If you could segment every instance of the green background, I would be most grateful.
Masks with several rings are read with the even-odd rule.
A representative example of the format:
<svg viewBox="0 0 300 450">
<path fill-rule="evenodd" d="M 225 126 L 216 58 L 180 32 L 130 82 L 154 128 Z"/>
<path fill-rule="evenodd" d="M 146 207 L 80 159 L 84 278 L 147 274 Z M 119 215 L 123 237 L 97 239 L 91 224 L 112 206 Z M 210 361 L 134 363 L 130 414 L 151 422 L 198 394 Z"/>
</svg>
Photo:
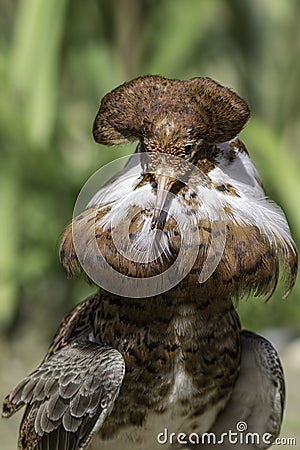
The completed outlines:
<svg viewBox="0 0 300 450">
<path fill-rule="evenodd" d="M 241 136 L 262 177 L 267 194 L 283 208 L 287 216 L 296 244 L 300 244 L 300 210 L 299 206 L 300 184 L 300 88 L 300 2 L 296 0 L 92 0 L 84 2 L 80 0 L 1 0 L 0 7 L 0 214 L 0 323 L 3 382 L 16 381 L 35 365 L 43 353 L 59 322 L 72 306 L 95 290 L 80 280 L 67 281 L 58 261 L 58 249 L 61 233 L 71 218 L 74 204 L 81 187 L 94 171 L 111 160 L 129 153 L 134 147 L 106 148 L 93 142 L 91 126 L 102 96 L 120 83 L 138 75 L 155 73 L 174 78 L 190 78 L 196 76 L 208 76 L 238 92 L 250 105 L 252 116 Z M 242 300 L 239 308 L 244 326 L 256 330 L 272 327 L 285 327 L 297 335 L 300 330 L 300 285 L 299 281 L 287 300 L 281 300 L 280 291 L 267 303 L 259 299 Z"/>
</svg>

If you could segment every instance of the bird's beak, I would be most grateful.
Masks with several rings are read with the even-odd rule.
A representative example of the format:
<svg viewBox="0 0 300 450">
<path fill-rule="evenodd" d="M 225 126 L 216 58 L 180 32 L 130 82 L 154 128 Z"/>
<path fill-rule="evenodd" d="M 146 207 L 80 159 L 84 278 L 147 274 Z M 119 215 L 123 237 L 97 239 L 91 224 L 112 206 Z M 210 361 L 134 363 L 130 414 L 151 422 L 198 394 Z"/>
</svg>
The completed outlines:
<svg viewBox="0 0 300 450">
<path fill-rule="evenodd" d="M 151 225 L 151 229 L 159 228 L 163 228 L 164 223 L 167 216 L 167 212 L 163 209 L 166 203 L 167 197 L 172 186 L 176 180 L 168 175 L 163 174 L 159 174 L 156 179 L 157 183 L 157 187 L 156 202 L 155 206 Z"/>
</svg>

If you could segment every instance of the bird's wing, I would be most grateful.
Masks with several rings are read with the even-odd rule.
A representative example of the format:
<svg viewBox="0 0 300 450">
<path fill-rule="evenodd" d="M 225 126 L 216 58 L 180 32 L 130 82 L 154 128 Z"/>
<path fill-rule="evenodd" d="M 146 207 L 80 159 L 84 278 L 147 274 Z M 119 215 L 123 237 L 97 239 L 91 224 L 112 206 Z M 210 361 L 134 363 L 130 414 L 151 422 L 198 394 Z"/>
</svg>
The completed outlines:
<svg viewBox="0 0 300 450">
<path fill-rule="evenodd" d="M 73 342 L 63 348 L 41 364 L 39 368 L 26 377 L 6 398 L 3 407 L 3 415 L 8 417 L 25 404 L 27 407 L 20 427 L 19 448 L 23 450 L 80 450 L 85 448 L 93 435 L 102 425 L 107 416 L 111 413 L 115 401 L 118 395 L 125 374 L 125 364 L 122 356 L 118 351 L 108 346 L 101 345 L 81 339 Z"/>
<path fill-rule="evenodd" d="M 219 444 L 219 448 L 227 450 L 236 448 L 248 450 L 267 449 L 279 434 L 281 426 L 285 401 L 285 390 L 284 375 L 278 354 L 270 342 L 264 338 L 250 331 L 242 330 L 241 335 L 242 352 L 240 372 L 230 399 L 224 410 L 220 414 L 211 431 L 224 441 Z M 227 436 L 221 435 L 230 431 L 237 434 L 238 444 L 233 442 L 237 436 L 233 435 L 230 443 Z M 207 449 L 218 447 L 217 445 L 200 447 Z"/>
</svg>

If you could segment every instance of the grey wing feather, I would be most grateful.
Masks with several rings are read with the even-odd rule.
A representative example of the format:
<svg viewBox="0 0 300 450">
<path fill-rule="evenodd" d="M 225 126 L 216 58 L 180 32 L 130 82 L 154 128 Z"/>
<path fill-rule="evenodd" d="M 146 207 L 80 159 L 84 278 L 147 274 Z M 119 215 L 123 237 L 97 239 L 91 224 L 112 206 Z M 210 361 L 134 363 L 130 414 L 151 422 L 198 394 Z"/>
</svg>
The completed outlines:
<svg viewBox="0 0 300 450">
<path fill-rule="evenodd" d="M 249 437 L 248 444 L 239 444 L 238 448 L 247 450 L 268 449 L 280 433 L 285 401 L 285 386 L 283 370 L 276 350 L 268 340 L 250 331 L 242 330 L 241 335 L 242 354 L 240 372 L 231 396 L 225 408 L 220 414 L 211 431 L 218 436 L 230 430 L 239 434 L 237 424 L 242 421 L 247 424 L 247 430 L 242 433 L 244 437 L 248 433 L 255 433 L 260 436 Z M 238 444 L 230 444 L 225 438 L 223 444 L 218 446 L 224 450 L 237 448 Z M 200 448 L 208 449 L 219 447 L 208 445 Z"/>
<path fill-rule="evenodd" d="M 86 447 L 92 436 L 101 426 L 106 418 L 111 412 L 115 401 L 118 395 L 125 373 L 125 364 L 122 356 L 118 351 L 110 347 L 81 339 L 66 346 L 42 363 L 40 367 L 25 378 L 11 393 L 6 399 L 4 406 L 4 416 L 10 416 L 23 405 L 27 405 L 20 429 L 19 448 L 23 450 L 80 450 Z"/>
</svg>

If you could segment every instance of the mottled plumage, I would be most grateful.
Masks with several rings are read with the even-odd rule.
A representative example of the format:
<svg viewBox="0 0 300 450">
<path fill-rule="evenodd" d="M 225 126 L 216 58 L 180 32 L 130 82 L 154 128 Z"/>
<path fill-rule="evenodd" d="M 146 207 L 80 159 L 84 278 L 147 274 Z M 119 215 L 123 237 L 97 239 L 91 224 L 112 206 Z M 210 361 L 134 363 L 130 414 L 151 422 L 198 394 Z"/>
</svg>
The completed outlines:
<svg viewBox="0 0 300 450">
<path fill-rule="evenodd" d="M 4 415 L 9 416 L 25 404 L 26 410 L 21 424 L 19 448 L 25 450 L 76 450 L 85 448 L 92 434 L 98 432 L 91 445 L 102 450 L 154 450 L 162 447 L 155 438 L 166 426 L 171 432 L 202 433 L 213 428 L 219 434 L 226 426 L 234 427 L 235 421 L 245 420 L 260 432 L 270 432 L 273 440 L 279 433 L 284 403 L 284 379 L 277 354 L 268 342 L 250 332 L 243 332 L 233 302 L 248 294 L 271 296 L 276 286 L 282 264 L 286 274 L 286 293 L 293 287 L 297 271 L 297 255 L 287 222 L 281 209 L 266 198 L 260 178 L 244 146 L 237 136 L 250 116 L 247 104 L 232 91 L 207 78 L 195 78 L 189 81 L 169 80 L 159 76 L 148 76 L 135 79 L 115 89 L 103 98 L 92 129 L 97 142 L 109 145 L 138 140 L 138 147 L 125 168 L 102 187 L 65 231 L 60 248 L 61 263 L 69 276 L 82 275 L 90 281 L 99 281 L 101 288 L 95 295 L 78 305 L 61 324 L 41 366 L 18 385 L 4 401 Z M 255 390 L 252 381 L 263 379 L 262 389 Z M 154 280 L 150 295 L 148 280 Z M 164 276 L 172 268 L 172 277 Z M 144 279 L 146 288 L 137 283 Z M 170 447 L 179 450 L 179 444 Z"/>
<path fill-rule="evenodd" d="M 258 434 L 260 438 L 259 443 L 255 435 L 253 444 L 250 439 L 247 446 L 245 439 L 243 444 L 239 443 L 239 450 L 253 450 L 269 448 L 268 442 L 272 442 L 279 435 L 285 403 L 285 394 L 284 373 L 277 353 L 273 346 L 264 338 L 254 333 L 243 330 L 241 334 L 241 353 L 242 355 L 240 372 L 231 397 L 226 407 L 219 416 L 211 431 L 215 433 L 217 437 L 230 430 L 237 432 L 237 424 L 242 421 L 247 424 L 247 430 L 244 431 L 244 436 L 248 433 Z M 233 449 L 225 439 L 225 442 L 218 446 L 214 445 L 204 447 L 204 449 L 214 448 Z M 262 439 L 265 434 L 265 443 Z"/>
</svg>

